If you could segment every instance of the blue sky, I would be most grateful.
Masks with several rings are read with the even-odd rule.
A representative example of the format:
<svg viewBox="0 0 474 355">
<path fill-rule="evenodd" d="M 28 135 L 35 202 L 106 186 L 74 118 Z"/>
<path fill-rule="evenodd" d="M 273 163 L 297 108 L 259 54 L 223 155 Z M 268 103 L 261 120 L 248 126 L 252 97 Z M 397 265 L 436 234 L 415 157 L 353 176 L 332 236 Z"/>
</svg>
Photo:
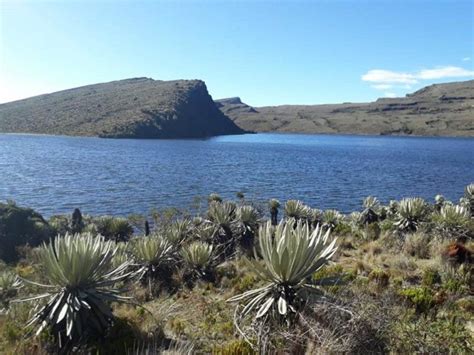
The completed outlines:
<svg viewBox="0 0 474 355">
<path fill-rule="evenodd" d="M 297 1 L 293 0 L 255 1 L 92 1 L 82 0 L 44 1 L 0 0 L 0 103 L 35 95 L 93 83 L 143 76 L 164 80 L 197 78 L 205 81 L 213 98 L 240 96 L 243 101 L 255 106 L 283 104 L 307 104 L 368 101 L 385 96 L 401 96 L 432 83 L 474 79 L 473 59 L 474 27 L 473 1 L 416 1 L 362 1 Z"/>
</svg>

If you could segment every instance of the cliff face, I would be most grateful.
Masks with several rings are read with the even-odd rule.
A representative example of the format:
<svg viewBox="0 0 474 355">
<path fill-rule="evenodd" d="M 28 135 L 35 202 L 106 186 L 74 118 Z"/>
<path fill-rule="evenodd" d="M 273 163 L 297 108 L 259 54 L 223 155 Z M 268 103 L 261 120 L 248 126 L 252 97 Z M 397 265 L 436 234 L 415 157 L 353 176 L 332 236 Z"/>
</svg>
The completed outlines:
<svg viewBox="0 0 474 355">
<path fill-rule="evenodd" d="M 199 138 L 227 134 L 245 133 L 217 108 L 208 92 L 204 82 L 197 80 L 160 81 L 147 78 L 136 78 L 81 87 L 26 99 L 0 105 L 0 132 L 34 133 L 129 138 Z"/>
<path fill-rule="evenodd" d="M 407 135 L 445 136 L 474 136 L 474 80 L 470 81 L 431 85 L 403 98 L 380 99 L 371 103 L 351 103 L 327 105 L 289 105 L 253 108 L 234 98 L 230 99 L 217 100 L 218 107 L 237 124 L 244 129 L 263 132 L 327 133 Z"/>
</svg>

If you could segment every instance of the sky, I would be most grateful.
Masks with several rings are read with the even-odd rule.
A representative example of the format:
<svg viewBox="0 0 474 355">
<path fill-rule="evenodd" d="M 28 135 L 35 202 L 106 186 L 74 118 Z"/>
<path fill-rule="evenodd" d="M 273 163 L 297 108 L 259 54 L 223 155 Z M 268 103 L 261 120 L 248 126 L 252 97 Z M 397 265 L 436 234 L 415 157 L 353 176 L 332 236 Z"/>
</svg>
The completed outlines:
<svg viewBox="0 0 474 355">
<path fill-rule="evenodd" d="M 0 0 L 0 103 L 84 85 L 134 77 L 148 77 L 161 80 L 188 79 L 203 79 L 214 99 L 238 96 L 245 102 L 254 106 L 286 104 L 311 104 L 372 101 L 380 97 L 403 96 L 429 84 L 474 79 L 474 1 L 409 0 L 405 1 L 374 0 L 318 1 L 279 0 L 267 1 L 196 0 L 152 1 L 65 0 L 45 1 Z"/>
</svg>

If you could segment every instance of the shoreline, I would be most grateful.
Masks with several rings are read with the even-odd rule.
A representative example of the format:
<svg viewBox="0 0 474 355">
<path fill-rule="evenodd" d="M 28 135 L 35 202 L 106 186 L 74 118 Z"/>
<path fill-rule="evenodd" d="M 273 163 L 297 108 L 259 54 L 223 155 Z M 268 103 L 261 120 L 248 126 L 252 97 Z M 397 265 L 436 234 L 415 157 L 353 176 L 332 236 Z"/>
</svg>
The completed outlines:
<svg viewBox="0 0 474 355">
<path fill-rule="evenodd" d="M 227 134 L 197 138 L 154 138 L 126 137 L 122 138 L 118 137 L 104 137 L 92 135 L 74 135 L 62 134 L 42 133 L 20 132 L 0 132 L 0 135 L 18 136 L 49 137 L 76 138 L 94 138 L 104 140 L 138 140 L 149 141 L 158 140 L 162 141 L 185 140 L 197 140 L 199 141 L 208 140 L 220 137 L 252 135 L 261 134 L 284 135 L 318 136 L 328 136 L 359 137 L 378 138 L 383 137 L 392 138 L 430 138 L 434 139 L 443 138 L 470 139 L 474 139 L 474 130 L 472 135 L 426 135 L 404 134 L 386 134 L 382 133 L 378 134 L 364 133 L 353 133 L 337 132 L 333 133 L 327 132 L 316 132 L 312 133 L 306 132 L 293 132 L 271 131 L 257 131 L 255 132 L 247 132 L 239 134 Z"/>
</svg>

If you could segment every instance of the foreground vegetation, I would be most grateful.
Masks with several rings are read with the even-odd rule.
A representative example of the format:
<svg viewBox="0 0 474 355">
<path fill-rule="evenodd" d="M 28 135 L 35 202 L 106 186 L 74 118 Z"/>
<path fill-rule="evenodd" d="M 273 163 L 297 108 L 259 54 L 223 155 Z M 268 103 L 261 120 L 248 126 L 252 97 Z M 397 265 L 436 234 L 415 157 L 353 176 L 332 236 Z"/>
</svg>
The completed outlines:
<svg viewBox="0 0 474 355">
<path fill-rule="evenodd" d="M 438 194 L 432 204 L 420 198 L 409 198 L 383 205 L 374 196 L 364 199 L 360 212 L 344 215 L 334 210 L 320 211 L 293 199 L 284 204 L 272 199 L 265 207 L 249 202 L 240 194 L 236 201 L 224 201 L 216 194 L 209 195 L 208 208 L 197 215 L 171 210 L 153 213 L 149 222 L 143 215 L 125 218 L 84 216 L 78 209 L 70 216 L 53 216 L 48 221 L 32 210 L 22 208 L 11 202 L 0 204 L 0 255 L 4 262 L 0 266 L 0 352 L 23 354 L 67 353 L 104 354 L 207 353 L 223 354 L 290 353 L 471 353 L 474 345 L 474 291 L 472 255 L 474 231 L 474 184 L 470 184 L 459 202 L 448 201 Z"/>
</svg>

